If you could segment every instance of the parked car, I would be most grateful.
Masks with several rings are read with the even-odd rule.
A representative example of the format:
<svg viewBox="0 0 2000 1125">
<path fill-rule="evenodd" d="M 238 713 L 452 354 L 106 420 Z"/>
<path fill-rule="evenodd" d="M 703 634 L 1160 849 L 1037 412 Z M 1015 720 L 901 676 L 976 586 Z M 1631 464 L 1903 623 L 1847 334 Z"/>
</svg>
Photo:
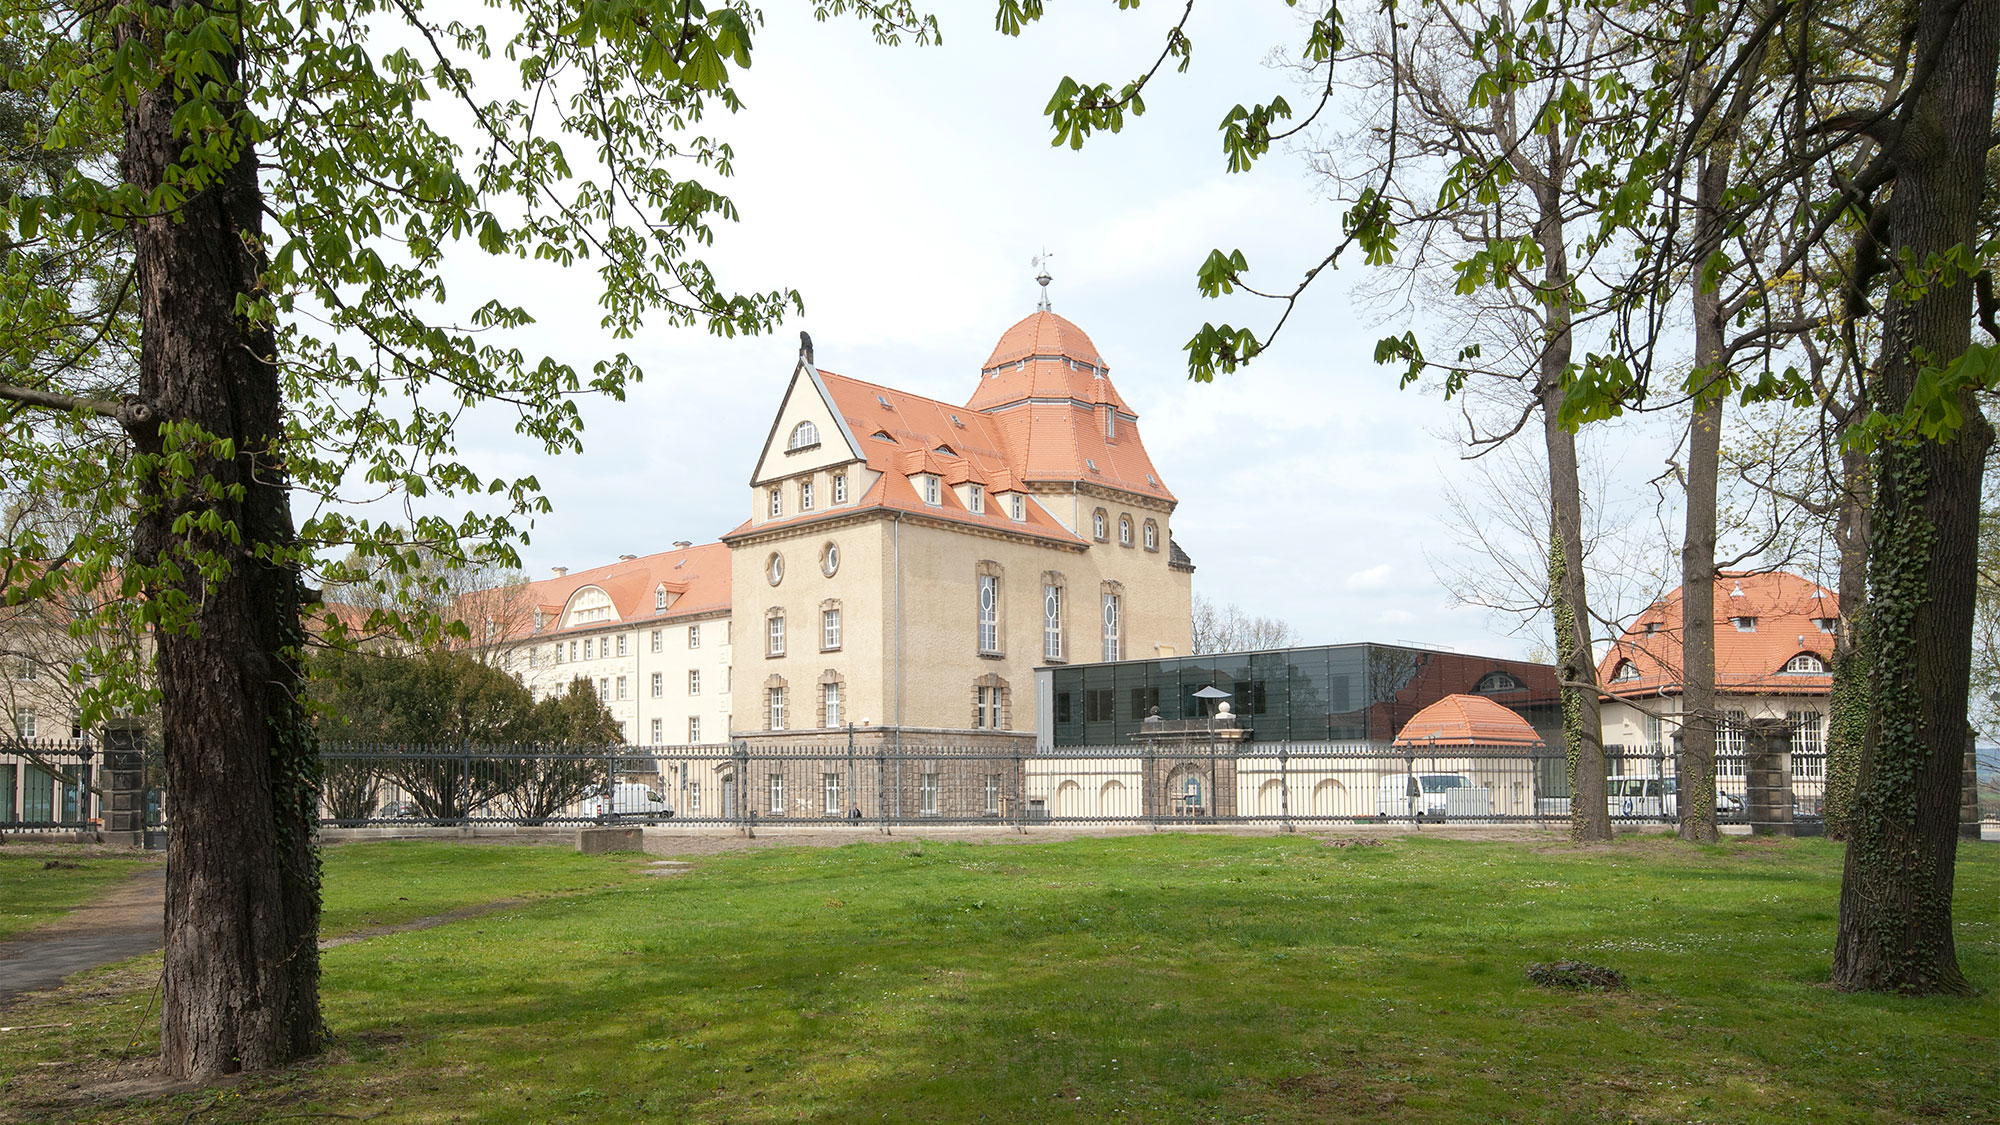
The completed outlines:
<svg viewBox="0 0 2000 1125">
<path fill-rule="evenodd" d="M 1414 815 L 1420 818 L 1441 820 L 1451 816 L 1487 816 L 1491 814 L 1489 790 L 1478 787 L 1467 775 L 1452 773 L 1389 774 L 1378 785 L 1378 815 L 1390 817 L 1406 817 Z"/>
<path fill-rule="evenodd" d="M 381 806 L 374 816 L 378 819 L 408 819 L 419 818 L 424 815 L 417 805 L 413 802 L 407 801 L 390 801 Z"/>
<path fill-rule="evenodd" d="M 1678 819 L 1678 778 L 1611 776 L 1606 781 L 1607 804 L 1610 814 L 1615 817 Z M 1740 796 L 1717 790 L 1715 806 L 1718 815 L 1736 815 L 1742 813 L 1743 805 Z"/>
<path fill-rule="evenodd" d="M 635 782 L 620 782 L 609 789 L 586 799 L 582 806 L 582 815 L 599 819 L 643 819 L 650 822 L 671 817 L 673 812 L 657 792 L 644 784 Z"/>
</svg>

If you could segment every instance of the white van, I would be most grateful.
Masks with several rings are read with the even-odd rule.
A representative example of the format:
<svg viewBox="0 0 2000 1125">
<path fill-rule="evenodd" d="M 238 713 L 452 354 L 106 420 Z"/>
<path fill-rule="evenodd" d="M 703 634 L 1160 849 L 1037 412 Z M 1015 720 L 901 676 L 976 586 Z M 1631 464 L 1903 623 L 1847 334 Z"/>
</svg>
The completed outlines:
<svg viewBox="0 0 2000 1125">
<path fill-rule="evenodd" d="M 1614 818 L 1678 819 L 1678 777 L 1670 776 L 1665 778 L 1612 776 L 1605 781 L 1608 811 Z M 1718 791 L 1715 805 L 1717 813 L 1726 816 L 1742 812 L 1741 799 L 1727 792 Z"/>
<path fill-rule="evenodd" d="M 635 782 L 619 782 L 608 791 L 593 795 L 583 802 L 581 812 L 583 816 L 602 819 L 613 817 L 655 820 L 673 816 L 672 812 L 658 793 L 644 784 Z"/>
<path fill-rule="evenodd" d="M 1388 817 L 1417 817 L 1437 820 L 1462 817 L 1491 816 L 1490 790 L 1476 786 L 1467 775 L 1451 773 L 1390 774 L 1381 780 L 1378 787 L 1378 815 Z"/>
</svg>

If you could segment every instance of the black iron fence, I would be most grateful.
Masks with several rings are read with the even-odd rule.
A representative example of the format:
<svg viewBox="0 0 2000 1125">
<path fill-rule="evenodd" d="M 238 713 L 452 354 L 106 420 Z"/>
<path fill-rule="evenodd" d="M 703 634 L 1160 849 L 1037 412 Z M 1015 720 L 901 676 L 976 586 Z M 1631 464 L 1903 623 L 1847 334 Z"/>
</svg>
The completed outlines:
<svg viewBox="0 0 2000 1125">
<path fill-rule="evenodd" d="M 94 787 L 100 762 L 100 749 L 87 739 L 15 739 L 0 743 L 0 830 L 49 830 L 86 828 L 101 818 L 101 792 Z"/>
<path fill-rule="evenodd" d="M 1540 748 L 1515 752 L 1414 751 L 1368 743 L 1256 743 L 1230 748 L 1130 745 L 1033 751 L 946 744 L 875 746 L 757 741 L 691 746 L 586 748 L 527 746 L 323 746 L 322 823 L 328 826 L 633 823 L 708 825 L 1251 824 L 1304 826 L 1364 822 L 1491 824 L 1552 823 L 1568 819 L 1571 803 L 1563 756 Z M 1790 820 L 1817 817 L 1823 792 L 1824 756 L 1794 753 L 1788 776 L 1758 781 L 1769 792 L 1755 793 L 1741 754 L 1718 757 L 1717 804 L 1723 822 L 1749 822 L 1754 807 L 1785 809 Z M 1614 748 L 1607 760 L 1607 809 L 1615 822 L 1669 823 L 1679 817 L 1680 794 L 1673 756 L 1658 749 Z"/>
</svg>

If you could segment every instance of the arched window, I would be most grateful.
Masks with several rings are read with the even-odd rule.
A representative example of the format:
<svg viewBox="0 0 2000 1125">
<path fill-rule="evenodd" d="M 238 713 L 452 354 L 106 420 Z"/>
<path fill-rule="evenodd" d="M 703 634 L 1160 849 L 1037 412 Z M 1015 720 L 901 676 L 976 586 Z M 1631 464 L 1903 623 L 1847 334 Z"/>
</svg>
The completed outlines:
<svg viewBox="0 0 2000 1125">
<path fill-rule="evenodd" d="M 1143 525 L 1143 546 L 1146 551 L 1157 552 L 1159 548 L 1159 532 L 1157 522 L 1148 518 Z"/>
<path fill-rule="evenodd" d="M 1133 545 L 1132 523 L 1130 517 L 1122 514 L 1119 518 L 1119 541 L 1121 546 L 1128 547 Z"/>
<path fill-rule="evenodd" d="M 1108 540 L 1108 514 L 1104 509 L 1100 508 L 1093 513 L 1093 536 L 1096 541 L 1103 542 Z"/>
<path fill-rule="evenodd" d="M 819 444 L 820 438 L 816 425 L 810 421 L 800 421 L 791 433 L 788 443 L 788 450 L 797 450 L 807 448 Z"/>
<path fill-rule="evenodd" d="M 1827 666 L 1819 656 L 1809 652 L 1796 654 L 1785 665 L 1783 671 L 1788 674 L 1824 674 Z"/>
<path fill-rule="evenodd" d="M 1640 678 L 1640 673 L 1635 664 L 1629 660 L 1621 660 L 1615 669 L 1612 678 L 1613 682 L 1625 682 Z"/>
</svg>

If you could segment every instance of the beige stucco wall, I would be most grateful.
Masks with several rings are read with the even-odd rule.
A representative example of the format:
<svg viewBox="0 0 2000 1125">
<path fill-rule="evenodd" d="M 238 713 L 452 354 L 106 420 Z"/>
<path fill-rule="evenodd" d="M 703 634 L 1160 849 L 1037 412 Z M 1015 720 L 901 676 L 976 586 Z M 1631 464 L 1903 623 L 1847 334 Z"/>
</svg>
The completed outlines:
<svg viewBox="0 0 2000 1125">
<path fill-rule="evenodd" d="M 695 618 L 606 624 L 600 628 L 566 631 L 558 636 L 538 638 L 502 649 L 494 659 L 503 670 L 514 674 L 539 698 L 567 690 L 571 680 L 583 676 L 595 685 L 610 681 L 602 700 L 613 718 L 624 724 L 628 745 L 683 745 L 689 743 L 689 717 L 700 717 L 700 743 L 726 742 L 732 716 L 732 622 L 727 614 L 717 613 Z M 592 659 L 569 659 L 569 642 L 592 641 Z M 701 672 L 699 694 L 689 694 L 689 671 Z M 654 673 L 661 675 L 662 694 L 655 698 L 650 682 Z M 689 648 L 689 628 L 699 628 L 701 645 Z M 617 655 L 616 638 L 626 637 L 626 655 Z M 652 651 L 652 635 L 659 631 L 662 651 Z M 618 698 L 618 677 L 626 678 L 625 698 Z M 653 721 L 660 721 L 660 739 L 653 738 Z M 555 645 L 564 645 L 563 659 L 556 661 Z"/>
</svg>

